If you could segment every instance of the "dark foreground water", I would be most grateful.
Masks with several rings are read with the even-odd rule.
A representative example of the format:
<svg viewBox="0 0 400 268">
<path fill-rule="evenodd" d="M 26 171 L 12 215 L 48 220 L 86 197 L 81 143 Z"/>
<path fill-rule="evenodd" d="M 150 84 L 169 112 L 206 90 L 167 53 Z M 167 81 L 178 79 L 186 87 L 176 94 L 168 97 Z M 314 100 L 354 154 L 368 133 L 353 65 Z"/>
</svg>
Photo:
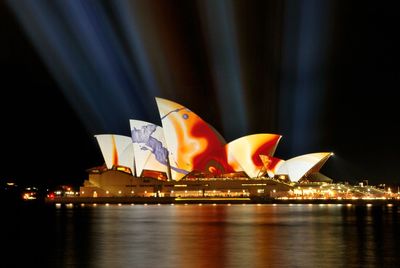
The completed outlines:
<svg viewBox="0 0 400 268">
<path fill-rule="evenodd" d="M 400 267 L 400 207 L 381 205 L 377 206 L 311 205 L 205 205 L 201 206 L 197 205 L 147 205 L 122 205 L 73 207 L 37 206 L 20 206 L 4 208 L 1 217 L 3 233 L 1 240 L 2 246 L 0 267 L 179 267 Z"/>
</svg>

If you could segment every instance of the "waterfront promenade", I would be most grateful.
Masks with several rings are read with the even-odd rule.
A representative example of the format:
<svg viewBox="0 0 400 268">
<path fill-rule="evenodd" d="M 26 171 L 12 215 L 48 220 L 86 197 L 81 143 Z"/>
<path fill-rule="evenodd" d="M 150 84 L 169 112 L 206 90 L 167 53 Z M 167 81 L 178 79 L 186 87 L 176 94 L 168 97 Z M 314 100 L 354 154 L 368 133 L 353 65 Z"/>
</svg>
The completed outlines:
<svg viewBox="0 0 400 268">
<path fill-rule="evenodd" d="M 370 204 L 373 205 L 383 205 L 387 204 L 396 205 L 400 205 L 400 199 L 279 199 L 263 197 L 245 197 L 241 198 L 235 197 L 230 198 L 224 197 L 202 198 L 194 197 L 196 198 L 184 197 L 186 198 L 178 197 L 95 197 L 97 198 L 89 197 L 57 197 L 53 198 L 45 198 L 44 202 L 47 204 L 72 204 L 76 205 L 83 204 L 156 204 L 341 204 L 364 205 Z"/>
</svg>

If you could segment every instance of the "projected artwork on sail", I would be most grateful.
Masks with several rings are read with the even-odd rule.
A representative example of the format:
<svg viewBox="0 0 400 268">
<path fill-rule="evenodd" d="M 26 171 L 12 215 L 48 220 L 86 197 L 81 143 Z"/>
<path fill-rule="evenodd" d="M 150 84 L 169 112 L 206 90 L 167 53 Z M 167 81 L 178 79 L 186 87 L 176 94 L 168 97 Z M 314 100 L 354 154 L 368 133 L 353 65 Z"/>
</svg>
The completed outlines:
<svg viewBox="0 0 400 268">
<path fill-rule="evenodd" d="M 269 177 L 272 178 L 277 174 L 277 172 L 282 165 L 283 165 L 285 161 L 281 159 L 266 155 L 259 155 L 259 156 L 263 163 L 265 169 Z"/>
<path fill-rule="evenodd" d="M 154 124 L 148 122 L 137 120 L 130 120 L 131 134 L 135 157 L 135 163 L 137 175 L 140 176 L 144 170 L 150 170 L 164 172 L 168 177 L 168 151 L 165 143 L 164 136 L 162 128 Z"/>
<path fill-rule="evenodd" d="M 126 136 L 111 134 L 103 134 L 99 135 L 95 135 L 100 148 L 107 167 L 108 169 L 112 169 L 114 167 L 121 166 L 128 167 L 133 173 L 134 167 L 133 168 L 134 156 L 133 148 L 131 138 Z"/>
<path fill-rule="evenodd" d="M 263 164 L 259 156 L 261 154 L 271 156 L 273 155 L 280 139 L 282 135 L 272 134 L 256 134 L 245 136 L 228 143 L 226 147 L 227 154 L 229 155 L 229 159 L 234 159 L 247 174 L 251 177 L 256 177 L 262 175 L 260 172 L 263 168 Z M 235 164 L 230 162 L 231 166 Z"/>
<path fill-rule="evenodd" d="M 175 180 L 179 180 L 191 171 L 201 172 L 216 176 L 224 173 L 233 171 L 227 160 L 227 155 L 224 148 L 225 142 L 218 133 L 197 115 L 185 107 L 177 103 L 156 97 L 157 104 L 159 111 L 166 141 L 169 150 L 172 175 Z"/>
</svg>

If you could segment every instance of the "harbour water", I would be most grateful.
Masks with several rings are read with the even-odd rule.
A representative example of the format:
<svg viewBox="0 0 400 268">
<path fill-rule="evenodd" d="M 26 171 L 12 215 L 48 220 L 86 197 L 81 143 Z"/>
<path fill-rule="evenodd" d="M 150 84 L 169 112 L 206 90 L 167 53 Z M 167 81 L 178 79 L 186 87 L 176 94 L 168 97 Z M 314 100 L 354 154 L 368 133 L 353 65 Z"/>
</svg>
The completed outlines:
<svg viewBox="0 0 400 268">
<path fill-rule="evenodd" d="M 20 267 L 28 265 L 33 267 L 251 267 L 400 267 L 400 207 L 388 205 L 305 204 L 219 205 L 206 204 L 178 205 L 126 205 L 88 205 L 82 206 L 24 205 L 2 208 L 3 236 L 1 240 L 6 249 L 2 251 L 3 267 Z"/>
</svg>

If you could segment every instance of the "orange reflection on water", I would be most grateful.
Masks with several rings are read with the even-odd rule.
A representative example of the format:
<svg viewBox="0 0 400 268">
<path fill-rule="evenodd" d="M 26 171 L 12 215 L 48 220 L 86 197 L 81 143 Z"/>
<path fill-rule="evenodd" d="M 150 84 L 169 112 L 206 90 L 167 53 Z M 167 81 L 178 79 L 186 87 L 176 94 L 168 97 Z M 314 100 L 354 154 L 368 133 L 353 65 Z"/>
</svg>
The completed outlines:
<svg viewBox="0 0 400 268">
<path fill-rule="evenodd" d="M 299 204 L 285 205 L 220 205 L 204 204 L 202 205 L 177 205 L 119 206 L 115 205 L 90 207 L 68 210 L 56 209 L 59 225 L 50 236 L 55 236 L 60 243 L 51 243 L 51 248 L 58 247 L 56 252 L 52 253 L 53 260 L 62 261 L 59 265 L 84 266 L 89 263 L 95 267 L 228 267 L 396 267 L 400 261 L 399 244 L 400 233 L 396 231 L 400 217 L 397 207 L 375 206 L 312 206 Z M 61 251 L 64 255 L 53 255 Z M 49 232 L 48 228 L 42 232 Z"/>
<path fill-rule="evenodd" d="M 228 262 L 226 238 L 230 236 L 226 233 L 228 224 L 227 219 L 227 206 L 220 206 L 204 205 L 196 207 L 192 206 L 181 207 L 177 207 L 176 216 L 188 220 L 186 224 L 180 225 L 179 230 L 179 237 L 181 237 L 176 245 L 178 246 L 178 252 L 182 252 L 182 255 L 176 261 L 177 267 L 185 267 L 189 264 L 193 267 L 227 267 Z M 192 215 L 195 208 L 196 214 Z"/>
</svg>

